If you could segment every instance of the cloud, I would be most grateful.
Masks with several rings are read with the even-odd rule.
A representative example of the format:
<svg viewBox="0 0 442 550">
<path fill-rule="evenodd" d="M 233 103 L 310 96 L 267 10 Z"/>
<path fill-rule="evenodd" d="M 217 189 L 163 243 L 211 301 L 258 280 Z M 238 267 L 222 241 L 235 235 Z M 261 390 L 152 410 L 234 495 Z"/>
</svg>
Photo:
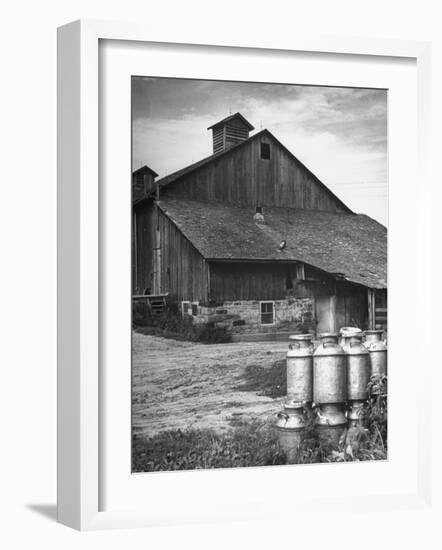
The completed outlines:
<svg viewBox="0 0 442 550">
<path fill-rule="evenodd" d="M 133 78 L 133 167 L 147 164 L 163 176 L 211 154 L 211 136 L 206 127 L 238 110 L 258 129 L 267 128 L 323 181 L 333 189 L 352 208 L 365 212 L 386 224 L 386 201 L 388 173 L 387 154 L 387 94 L 385 90 L 377 90 L 228 82 L 150 78 Z"/>
</svg>

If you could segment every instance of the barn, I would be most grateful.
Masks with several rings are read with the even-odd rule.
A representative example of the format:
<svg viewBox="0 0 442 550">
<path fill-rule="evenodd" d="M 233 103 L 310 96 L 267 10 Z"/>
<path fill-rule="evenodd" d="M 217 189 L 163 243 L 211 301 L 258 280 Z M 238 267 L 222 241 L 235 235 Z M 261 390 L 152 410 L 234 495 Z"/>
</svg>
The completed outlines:
<svg viewBox="0 0 442 550">
<path fill-rule="evenodd" d="M 133 300 L 145 299 L 154 307 L 159 307 L 166 296 L 179 303 L 183 315 L 192 316 L 194 322 L 227 327 L 236 338 L 292 333 L 296 331 L 337 331 L 341 326 L 355 325 L 365 328 L 387 328 L 387 229 L 366 215 L 354 213 L 266 128 L 251 135 L 254 128 L 239 112 L 209 127 L 213 142 L 213 154 L 174 173 L 160 179 L 150 167 L 144 166 L 133 173 Z"/>
</svg>

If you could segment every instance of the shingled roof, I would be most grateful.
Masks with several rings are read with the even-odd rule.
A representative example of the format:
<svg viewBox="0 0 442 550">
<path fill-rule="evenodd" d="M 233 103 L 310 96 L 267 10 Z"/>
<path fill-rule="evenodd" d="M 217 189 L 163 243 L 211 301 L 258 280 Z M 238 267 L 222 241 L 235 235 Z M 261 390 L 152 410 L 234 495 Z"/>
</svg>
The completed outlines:
<svg viewBox="0 0 442 550">
<path fill-rule="evenodd" d="M 158 203 L 160 208 L 173 222 L 204 258 L 209 260 L 278 261 L 300 261 L 349 281 L 371 288 L 387 288 L 387 231 L 385 227 L 366 215 L 356 214 L 339 214 L 317 211 L 273 207 L 264 209 L 265 224 L 255 224 L 253 208 L 219 203 L 210 203 L 165 197 Z M 286 246 L 281 250 L 279 244 L 286 240 Z"/>
</svg>

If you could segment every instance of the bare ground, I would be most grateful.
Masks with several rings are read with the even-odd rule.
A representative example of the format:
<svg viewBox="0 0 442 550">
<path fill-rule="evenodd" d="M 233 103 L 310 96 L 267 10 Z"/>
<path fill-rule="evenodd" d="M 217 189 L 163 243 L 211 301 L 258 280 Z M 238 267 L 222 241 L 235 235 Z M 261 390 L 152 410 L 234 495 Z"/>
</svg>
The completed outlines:
<svg viewBox="0 0 442 550">
<path fill-rule="evenodd" d="M 236 391 L 248 365 L 258 365 L 269 369 L 274 362 L 285 357 L 287 346 L 285 342 L 264 342 L 219 344 L 207 345 L 173 340 L 133 332 L 133 372 L 132 411 L 133 433 L 138 435 L 151 436 L 164 430 L 196 428 L 211 428 L 220 432 L 228 430 L 237 420 L 266 419 L 272 418 L 280 409 L 281 399 L 259 396 L 252 392 Z"/>
</svg>

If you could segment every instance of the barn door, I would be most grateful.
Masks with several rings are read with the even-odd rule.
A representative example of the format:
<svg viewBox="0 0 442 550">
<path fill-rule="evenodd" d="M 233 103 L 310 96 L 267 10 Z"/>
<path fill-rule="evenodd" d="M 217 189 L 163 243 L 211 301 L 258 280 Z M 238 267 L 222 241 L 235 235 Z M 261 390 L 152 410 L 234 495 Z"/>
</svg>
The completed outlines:
<svg viewBox="0 0 442 550">
<path fill-rule="evenodd" d="M 315 301 L 316 315 L 317 324 L 316 329 L 317 333 L 326 332 L 336 332 L 336 296 L 318 296 Z"/>
</svg>

